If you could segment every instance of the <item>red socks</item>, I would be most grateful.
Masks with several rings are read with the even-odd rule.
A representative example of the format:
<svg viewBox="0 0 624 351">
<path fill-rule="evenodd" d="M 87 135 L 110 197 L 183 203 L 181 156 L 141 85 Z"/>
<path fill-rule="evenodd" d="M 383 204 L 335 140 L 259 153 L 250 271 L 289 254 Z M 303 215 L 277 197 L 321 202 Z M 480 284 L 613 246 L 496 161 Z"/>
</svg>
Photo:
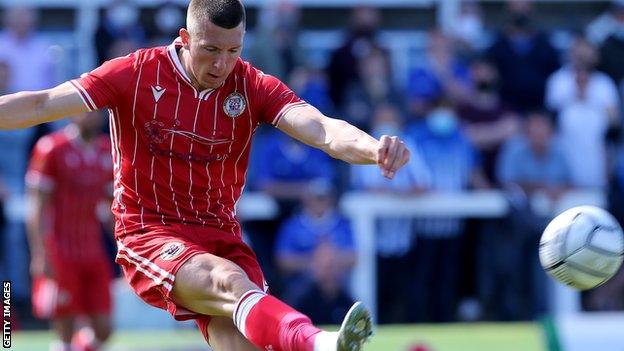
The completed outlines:
<svg viewBox="0 0 624 351">
<path fill-rule="evenodd" d="M 244 336 L 256 346 L 263 350 L 282 351 L 312 351 L 314 346 L 314 336 L 322 330 L 315 327 L 309 318 L 272 296 L 266 294 L 259 290 L 252 290 L 244 294 L 240 299 L 235 308 L 233 318 L 235 324 Z"/>
</svg>

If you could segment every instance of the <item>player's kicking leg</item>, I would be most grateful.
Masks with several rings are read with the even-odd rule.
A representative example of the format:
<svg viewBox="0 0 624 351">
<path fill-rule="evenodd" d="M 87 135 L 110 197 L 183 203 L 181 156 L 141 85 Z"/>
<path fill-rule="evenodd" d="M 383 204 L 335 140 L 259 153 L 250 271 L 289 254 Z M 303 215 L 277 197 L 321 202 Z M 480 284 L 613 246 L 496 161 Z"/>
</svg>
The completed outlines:
<svg viewBox="0 0 624 351">
<path fill-rule="evenodd" d="M 230 319 L 244 337 L 257 347 L 264 350 L 287 351 L 359 351 L 371 333 L 371 322 L 369 314 L 362 304 L 355 304 L 345 318 L 341 330 L 337 333 L 325 332 L 313 326 L 309 318 L 272 296 L 268 295 L 259 289 L 239 266 L 228 260 L 209 254 L 201 254 L 192 257 L 180 267 L 176 275 L 172 295 L 176 303 L 192 311 L 206 315 L 226 317 Z M 215 339 L 215 351 L 226 351 L 217 345 L 223 338 L 219 330 L 209 330 Z M 246 344 L 239 346 L 245 350 Z"/>
</svg>

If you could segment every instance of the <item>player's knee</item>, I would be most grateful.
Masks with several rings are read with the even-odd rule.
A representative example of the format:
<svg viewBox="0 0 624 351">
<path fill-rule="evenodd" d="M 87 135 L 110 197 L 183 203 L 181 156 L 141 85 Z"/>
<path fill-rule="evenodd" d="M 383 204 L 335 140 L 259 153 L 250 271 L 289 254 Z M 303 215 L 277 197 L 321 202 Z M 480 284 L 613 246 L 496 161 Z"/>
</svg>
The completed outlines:
<svg viewBox="0 0 624 351">
<path fill-rule="evenodd" d="M 249 280 L 247 275 L 240 267 L 233 265 L 220 267 L 213 272 L 213 276 L 218 289 L 224 292 L 233 294 L 238 297 L 239 297 L 247 291 L 256 288 L 254 284 Z"/>
</svg>

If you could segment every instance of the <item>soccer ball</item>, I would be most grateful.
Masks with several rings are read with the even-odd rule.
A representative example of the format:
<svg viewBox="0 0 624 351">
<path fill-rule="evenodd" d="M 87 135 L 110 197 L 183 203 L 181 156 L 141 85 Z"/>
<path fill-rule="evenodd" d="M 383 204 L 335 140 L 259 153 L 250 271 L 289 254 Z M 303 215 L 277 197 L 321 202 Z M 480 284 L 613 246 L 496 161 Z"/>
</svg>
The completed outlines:
<svg viewBox="0 0 624 351">
<path fill-rule="evenodd" d="M 624 235 L 620 226 L 614 217 L 606 211 L 600 208 L 592 206 L 579 206 L 567 210 L 560 214 L 551 221 L 542 234 L 539 247 L 539 255 L 541 264 L 545 271 L 557 280 L 576 289 L 583 290 L 594 288 L 606 282 L 617 272 L 624 258 Z"/>
</svg>

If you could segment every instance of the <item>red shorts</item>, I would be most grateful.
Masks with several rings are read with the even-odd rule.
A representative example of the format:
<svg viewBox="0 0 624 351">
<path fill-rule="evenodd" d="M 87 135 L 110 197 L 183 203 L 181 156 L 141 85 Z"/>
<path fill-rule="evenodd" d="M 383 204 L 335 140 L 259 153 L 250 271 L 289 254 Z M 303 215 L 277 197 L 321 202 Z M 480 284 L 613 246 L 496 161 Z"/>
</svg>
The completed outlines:
<svg viewBox="0 0 624 351">
<path fill-rule="evenodd" d="M 102 259 L 85 262 L 78 262 L 55 259 L 52 263 L 55 278 L 39 277 L 34 277 L 32 294 L 33 314 L 39 318 L 51 318 L 84 314 L 111 314 L 111 295 L 112 267 L 110 262 L 103 258 Z"/>
<path fill-rule="evenodd" d="M 195 319 L 204 336 L 208 341 L 207 328 L 211 316 L 202 315 L 188 310 L 172 301 L 171 293 L 177 271 L 187 260 L 197 254 L 208 253 L 227 259 L 235 263 L 245 271 L 251 281 L 260 287 L 266 288 L 264 277 L 256 257 L 252 249 L 237 236 L 215 228 L 177 224 L 171 225 L 152 226 L 140 233 L 126 235 L 117 240 L 118 250 L 116 261 L 121 267 L 127 280 L 135 292 L 147 303 L 158 308 L 166 310 L 177 320 Z"/>
</svg>

